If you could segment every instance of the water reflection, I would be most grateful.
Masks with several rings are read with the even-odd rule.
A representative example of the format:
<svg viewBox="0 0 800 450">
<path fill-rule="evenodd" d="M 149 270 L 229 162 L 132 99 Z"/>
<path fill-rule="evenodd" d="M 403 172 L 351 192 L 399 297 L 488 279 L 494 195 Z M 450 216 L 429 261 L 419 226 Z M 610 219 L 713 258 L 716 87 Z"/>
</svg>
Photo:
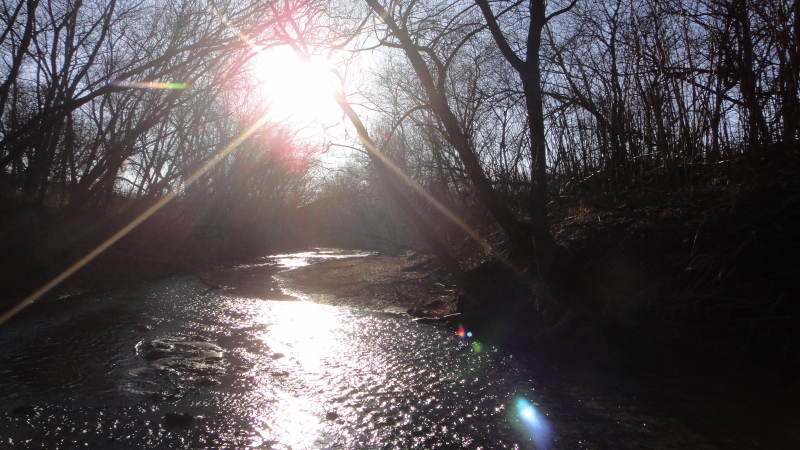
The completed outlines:
<svg viewBox="0 0 800 450">
<path fill-rule="evenodd" d="M 306 302 L 281 302 L 263 301 L 255 305 L 247 299 L 228 298 L 228 307 L 260 330 L 252 336 L 263 343 L 259 353 L 249 354 L 245 359 L 253 363 L 251 389 L 230 408 L 253 410 L 259 435 L 276 448 L 430 447 L 434 444 L 460 446 L 473 443 L 514 445 L 519 440 L 525 445 L 503 419 L 502 413 L 507 397 L 503 373 L 486 369 L 493 359 L 491 355 L 474 353 L 470 344 L 446 330 L 413 323 L 404 317 Z"/>
<path fill-rule="evenodd" d="M 268 331 L 258 336 L 274 352 L 271 356 L 278 366 L 278 371 L 267 375 L 263 374 L 258 380 L 261 391 L 259 395 L 272 394 L 277 402 L 275 409 L 266 410 L 259 421 L 272 424 L 269 439 L 274 443 L 273 448 L 312 448 L 322 433 L 321 415 L 327 414 L 319 408 L 319 399 L 302 395 L 291 389 L 292 383 L 286 383 L 289 388 L 279 389 L 273 393 L 274 377 L 284 377 L 295 376 L 300 372 L 307 376 L 323 374 L 325 369 L 325 360 L 331 356 L 333 348 L 337 345 L 336 333 L 341 325 L 339 317 L 335 313 L 334 308 L 305 302 L 301 303 L 264 303 L 256 322 L 268 326 Z"/>
<path fill-rule="evenodd" d="M 0 331 L 0 446 L 12 441 L 22 448 L 88 447 L 93 448 L 471 448 L 575 448 L 577 444 L 590 448 L 698 448 L 703 441 L 668 421 L 654 419 L 641 405 L 607 391 L 587 402 L 582 382 L 561 386 L 541 376 L 540 363 L 530 356 L 505 354 L 490 347 L 482 347 L 464 331 L 463 339 L 447 329 L 412 322 L 405 316 L 314 303 L 278 300 L 268 272 L 255 267 L 240 267 L 224 278 L 233 288 L 211 291 L 191 277 L 177 278 L 146 284 L 134 290 L 59 303 L 33 305 L 29 312 Z M 344 254 L 310 252 L 264 259 L 264 265 L 284 261 L 285 267 Z M 191 414 L 194 418 L 189 425 L 166 424 L 165 416 L 172 413 Z M 256 288 L 238 285 L 265 278 Z M 646 422 L 647 434 L 639 432 Z"/>
<path fill-rule="evenodd" d="M 280 267 L 290 269 L 306 266 L 313 263 L 329 259 L 338 259 L 367 256 L 371 254 L 370 252 L 356 251 L 355 250 L 345 251 L 337 249 L 328 249 L 322 248 L 311 251 L 289 254 L 274 255 L 264 258 L 267 263 L 276 264 Z"/>
<path fill-rule="evenodd" d="M 332 348 L 339 345 L 337 333 L 341 327 L 341 320 L 334 307 L 307 302 L 295 303 L 264 304 L 262 313 L 257 320 L 258 323 L 269 325 L 269 330 L 259 337 L 281 356 L 289 356 L 288 360 L 294 360 L 306 373 L 320 373 L 323 369 L 323 361 L 332 354 Z"/>
<path fill-rule="evenodd" d="M 309 398 L 299 398 L 287 392 L 279 394 L 280 399 L 274 417 L 265 416 L 264 420 L 273 423 L 272 438 L 275 442 L 272 448 L 314 448 L 318 437 L 322 434 L 321 426 L 314 402 Z"/>
</svg>

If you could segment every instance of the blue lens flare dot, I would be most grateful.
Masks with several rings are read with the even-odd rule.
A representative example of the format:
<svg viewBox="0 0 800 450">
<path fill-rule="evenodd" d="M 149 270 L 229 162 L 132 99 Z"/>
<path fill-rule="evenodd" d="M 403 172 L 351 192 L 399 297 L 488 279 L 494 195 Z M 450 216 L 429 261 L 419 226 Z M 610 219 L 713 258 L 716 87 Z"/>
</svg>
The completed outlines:
<svg viewBox="0 0 800 450">
<path fill-rule="evenodd" d="M 518 423 L 521 425 L 520 430 L 524 434 L 534 443 L 537 450 L 548 449 L 552 442 L 552 430 L 544 417 L 531 402 L 524 398 L 520 397 L 516 399 L 516 418 L 512 417 L 512 419 L 518 419 Z"/>
</svg>

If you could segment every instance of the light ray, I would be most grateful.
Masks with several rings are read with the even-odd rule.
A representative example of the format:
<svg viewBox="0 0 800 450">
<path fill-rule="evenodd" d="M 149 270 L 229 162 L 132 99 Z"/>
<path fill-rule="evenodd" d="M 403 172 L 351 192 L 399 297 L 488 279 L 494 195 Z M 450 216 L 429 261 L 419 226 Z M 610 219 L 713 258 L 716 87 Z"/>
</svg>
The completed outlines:
<svg viewBox="0 0 800 450">
<path fill-rule="evenodd" d="M 337 102 L 357 129 L 359 138 L 369 153 L 377 157 L 396 175 L 405 183 L 416 191 L 428 201 L 448 219 L 455 224 L 483 247 L 485 251 L 497 256 L 500 254 L 492 247 L 490 243 L 477 234 L 473 229 L 459 218 L 448 208 L 430 194 L 426 190 L 407 175 L 403 170 L 398 167 L 378 149 L 368 134 L 365 127 L 353 109 L 349 105 L 343 95 L 337 91 L 333 96 Z"/>
<path fill-rule="evenodd" d="M 217 11 L 218 10 L 204 0 L 199 0 L 200 4 L 209 12 L 216 16 L 223 24 L 252 49 L 256 52 L 261 52 L 260 48 L 257 44 L 234 25 L 228 21 L 226 17 Z"/>
<path fill-rule="evenodd" d="M 224 158 L 234 149 L 267 122 L 268 116 L 264 115 L 251 127 L 234 140 L 224 149 L 197 171 L 188 177 L 183 183 L 180 188 L 168 194 L 115 234 L 52 280 L 5 313 L 0 318 L 0 326 L 86 265 L 165 205 L 175 198 L 181 190 L 195 181 L 205 172 Z M 173 90 L 190 88 L 189 83 L 143 82 L 116 80 L 109 83 L 115 86 L 146 89 L 164 89 Z M 204 0 L 199 0 L 204 8 L 215 16 L 229 29 L 255 52 L 262 52 L 261 48 L 257 46 L 253 40 L 249 38 Z"/>
<path fill-rule="evenodd" d="M 396 175 L 405 183 L 433 205 L 437 210 L 474 240 L 481 245 L 486 252 L 496 257 L 514 271 L 519 272 L 517 268 L 506 262 L 504 257 L 487 241 L 474 230 L 411 178 L 380 151 L 372 140 L 358 115 L 346 99 L 343 93 L 339 92 L 332 80 L 328 79 L 330 84 L 333 98 L 356 128 L 359 139 L 370 154 L 378 158 Z M 308 63 L 312 63 L 310 55 L 295 42 L 287 38 L 286 41 L 298 55 L 302 59 Z M 331 69 L 330 71 L 335 74 L 341 79 L 338 73 Z"/>
<path fill-rule="evenodd" d="M 180 188 L 164 197 L 115 234 L 52 280 L 1 316 L 0 325 L 4 323 L 83 267 L 176 197 L 181 190 L 195 181 L 205 172 L 220 161 L 252 134 L 267 122 L 266 114 L 258 122 L 243 133 L 201 168 L 186 179 Z M 346 111 L 345 105 L 353 112 L 347 116 L 357 127 L 359 138 L 367 150 L 381 160 L 393 173 L 427 200 L 447 218 L 455 224 L 483 247 L 485 251 L 495 256 L 500 256 L 500 261 L 505 261 L 497 250 L 444 205 L 436 199 L 385 156 L 377 147 L 369 136 L 360 120 L 342 94 L 335 89 L 331 81 L 334 100 Z M 257 52 L 261 52 L 260 48 L 207 2 L 200 0 L 204 7 L 218 18 L 245 43 Z M 189 86 L 184 83 L 138 82 L 130 82 L 118 81 L 124 86 L 142 88 L 169 89 L 185 89 Z M 310 56 L 291 42 L 289 43 L 302 59 L 310 62 Z M 507 265 L 516 270 L 511 264 Z"/>
<path fill-rule="evenodd" d="M 207 171 L 222 160 L 244 141 L 265 124 L 269 118 L 265 114 L 253 125 L 237 137 L 199 169 L 185 179 L 181 186 L 161 199 L 120 230 L 48 283 L 25 299 L 0 317 L 0 326 L 4 323 L 83 267 L 139 225 L 172 200 L 183 190 L 194 182 Z"/>
</svg>

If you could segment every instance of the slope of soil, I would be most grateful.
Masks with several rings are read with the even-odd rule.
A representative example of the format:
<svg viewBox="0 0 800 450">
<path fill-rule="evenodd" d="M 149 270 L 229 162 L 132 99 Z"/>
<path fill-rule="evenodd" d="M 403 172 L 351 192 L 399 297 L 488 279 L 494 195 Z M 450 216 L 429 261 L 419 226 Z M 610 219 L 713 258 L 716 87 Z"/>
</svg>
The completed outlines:
<svg viewBox="0 0 800 450">
<path fill-rule="evenodd" d="M 730 378 L 753 376 L 780 384 L 795 384 L 800 370 L 800 188 L 800 152 L 795 144 L 768 148 L 736 160 L 695 168 L 692 183 L 667 184 L 663 180 L 669 177 L 660 175 L 651 182 L 627 186 L 614 192 L 585 193 L 561 200 L 554 210 L 554 228 L 565 252 L 559 285 L 563 292 L 562 299 L 584 315 L 582 327 L 594 327 L 614 348 L 621 348 L 640 360 L 659 361 L 664 371 L 680 366 L 712 367 Z"/>
<path fill-rule="evenodd" d="M 329 294 L 328 300 L 333 303 L 371 309 L 422 309 L 427 305 L 441 303 L 440 315 L 448 312 L 454 307 L 455 291 L 448 286 L 448 277 L 436 268 L 436 264 L 424 255 L 412 254 L 404 257 L 376 256 L 332 260 L 300 268 L 280 274 L 291 287 L 306 293 Z"/>
</svg>

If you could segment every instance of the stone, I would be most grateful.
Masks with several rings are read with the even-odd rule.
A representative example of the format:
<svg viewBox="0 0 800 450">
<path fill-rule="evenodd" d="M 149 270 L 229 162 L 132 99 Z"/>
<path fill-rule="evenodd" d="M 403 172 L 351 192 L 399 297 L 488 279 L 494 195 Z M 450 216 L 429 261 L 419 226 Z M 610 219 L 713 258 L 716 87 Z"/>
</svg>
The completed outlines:
<svg viewBox="0 0 800 450">
<path fill-rule="evenodd" d="M 193 416 L 188 413 L 184 413 L 170 412 L 165 415 L 165 421 L 166 425 L 177 426 L 185 426 L 190 424 L 193 420 Z"/>
<path fill-rule="evenodd" d="M 25 406 L 19 406 L 15 408 L 12 412 L 12 414 L 19 415 L 32 415 L 36 414 L 36 410 L 33 406 L 27 405 L 23 405 Z"/>
</svg>

